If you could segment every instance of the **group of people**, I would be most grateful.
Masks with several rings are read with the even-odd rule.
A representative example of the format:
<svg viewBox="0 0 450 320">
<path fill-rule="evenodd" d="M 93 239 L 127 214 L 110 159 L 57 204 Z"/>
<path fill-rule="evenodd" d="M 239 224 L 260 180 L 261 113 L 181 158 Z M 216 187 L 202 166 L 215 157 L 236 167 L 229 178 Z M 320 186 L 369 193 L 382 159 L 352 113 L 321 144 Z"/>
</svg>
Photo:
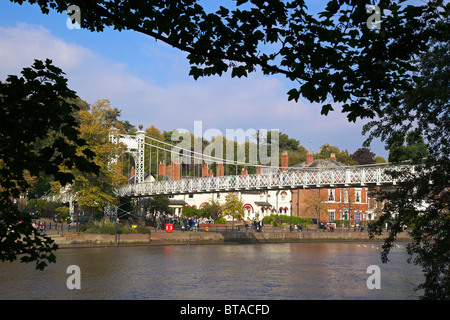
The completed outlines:
<svg viewBox="0 0 450 320">
<path fill-rule="evenodd" d="M 45 224 L 42 222 L 39 223 L 33 222 L 32 225 L 34 229 L 38 230 L 38 231 L 43 233 L 44 231 L 45 233 Z"/>
<path fill-rule="evenodd" d="M 264 225 L 262 220 L 252 220 L 252 227 L 254 231 L 258 232 L 262 232 L 263 228 Z"/>
<path fill-rule="evenodd" d="M 198 225 L 198 223 L 195 218 L 189 218 L 189 219 L 185 217 L 186 218 L 180 218 L 180 221 L 179 221 L 181 228 L 182 231 L 189 231 L 187 230 L 193 231 L 197 231 Z"/>
<path fill-rule="evenodd" d="M 166 224 L 169 223 L 173 224 L 175 226 L 179 225 L 180 229 L 183 231 L 196 231 L 198 227 L 199 223 L 209 223 L 212 219 L 197 218 L 196 216 L 192 217 L 180 217 L 168 215 L 157 215 L 154 221 L 156 229 L 164 229 Z M 152 220 L 154 219 L 149 219 Z"/>
</svg>

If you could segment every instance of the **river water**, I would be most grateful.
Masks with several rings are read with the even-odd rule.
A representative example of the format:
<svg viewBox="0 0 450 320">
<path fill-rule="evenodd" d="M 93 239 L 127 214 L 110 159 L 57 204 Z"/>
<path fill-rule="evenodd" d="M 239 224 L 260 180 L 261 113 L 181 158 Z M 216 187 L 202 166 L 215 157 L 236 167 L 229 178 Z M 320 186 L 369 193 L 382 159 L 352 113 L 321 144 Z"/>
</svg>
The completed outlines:
<svg viewBox="0 0 450 320">
<path fill-rule="evenodd" d="M 418 294 L 413 289 L 423 278 L 419 268 L 406 262 L 405 244 L 400 243 L 390 254 L 390 262 L 383 264 L 380 259 L 381 244 L 349 242 L 325 243 L 250 244 L 228 245 L 183 245 L 60 249 L 56 252 L 57 262 L 51 264 L 43 271 L 34 270 L 34 264 L 0 262 L 0 300 L 17 299 L 147 299 L 225 300 L 230 299 L 246 300 L 355 299 L 418 299 Z M 366 283 L 371 274 L 366 271 L 371 264 L 379 267 L 380 289 L 369 289 Z M 81 289 L 68 289 L 67 279 L 73 275 L 66 270 L 71 265 L 78 265 Z"/>
</svg>

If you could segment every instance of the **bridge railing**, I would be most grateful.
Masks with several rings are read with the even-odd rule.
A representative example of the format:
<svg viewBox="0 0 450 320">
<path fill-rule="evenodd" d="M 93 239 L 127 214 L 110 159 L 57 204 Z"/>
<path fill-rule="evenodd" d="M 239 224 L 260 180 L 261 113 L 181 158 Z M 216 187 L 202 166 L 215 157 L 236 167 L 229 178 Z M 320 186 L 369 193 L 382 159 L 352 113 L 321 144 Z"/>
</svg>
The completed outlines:
<svg viewBox="0 0 450 320">
<path fill-rule="evenodd" d="M 385 166 L 360 166 L 358 167 L 348 167 L 328 169 L 320 168 L 313 168 L 290 169 L 287 171 L 261 174 L 239 175 L 235 175 L 216 177 L 192 178 L 176 180 L 168 180 L 142 183 L 127 186 L 119 190 L 119 196 L 125 197 L 130 196 L 134 197 L 143 196 L 199 193 L 216 192 L 229 192 L 245 190 L 293 189 L 306 188 L 366 186 L 372 185 L 395 184 L 395 180 L 391 173 L 405 169 L 412 170 L 409 166 L 399 166 L 395 167 Z"/>
</svg>

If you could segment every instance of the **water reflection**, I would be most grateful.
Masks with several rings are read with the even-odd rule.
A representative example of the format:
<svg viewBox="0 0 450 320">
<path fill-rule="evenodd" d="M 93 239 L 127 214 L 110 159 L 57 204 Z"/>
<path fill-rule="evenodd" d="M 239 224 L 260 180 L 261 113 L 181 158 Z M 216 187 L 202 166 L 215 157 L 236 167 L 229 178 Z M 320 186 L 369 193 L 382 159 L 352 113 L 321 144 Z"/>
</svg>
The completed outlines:
<svg viewBox="0 0 450 320">
<path fill-rule="evenodd" d="M 376 244 L 336 243 L 298 243 L 292 244 L 234 245 L 166 246 L 60 249 L 57 253 L 57 264 L 51 264 L 45 271 L 35 271 L 33 265 L 17 263 L 0 263 L 0 299 L 242 299 L 413 299 L 418 296 L 413 292 L 414 283 L 419 283 L 421 276 L 419 268 L 406 263 L 407 256 L 404 248 L 398 248 L 392 252 L 389 264 L 382 264 Z M 368 266 L 374 264 L 381 267 L 381 290 L 369 290 L 365 284 L 369 276 L 366 272 Z M 66 285 L 68 265 L 78 265 L 81 270 L 81 290 L 69 290 Z"/>
</svg>

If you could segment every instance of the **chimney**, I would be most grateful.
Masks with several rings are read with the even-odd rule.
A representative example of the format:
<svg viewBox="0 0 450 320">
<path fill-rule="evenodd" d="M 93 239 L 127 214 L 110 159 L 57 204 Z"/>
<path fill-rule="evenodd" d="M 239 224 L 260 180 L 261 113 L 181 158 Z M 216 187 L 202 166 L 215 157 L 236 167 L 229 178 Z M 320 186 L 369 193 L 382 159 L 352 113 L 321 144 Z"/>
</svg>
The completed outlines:
<svg viewBox="0 0 450 320">
<path fill-rule="evenodd" d="M 285 149 L 282 153 L 281 158 L 281 172 L 287 171 L 288 163 L 288 154 L 286 150 Z"/>
<path fill-rule="evenodd" d="M 162 175 L 162 176 L 166 175 L 166 165 L 161 162 L 160 163 L 158 169 L 158 175 Z"/>
<path fill-rule="evenodd" d="M 241 172 L 241 175 L 248 175 L 248 171 L 245 165 Z"/>
<path fill-rule="evenodd" d="M 337 159 L 335 155 L 335 153 L 331 153 L 330 158 L 331 161 L 337 161 Z"/>
<path fill-rule="evenodd" d="M 172 179 L 175 180 L 180 180 L 181 176 L 181 165 L 179 163 L 178 159 L 176 159 L 173 164 L 172 171 Z"/>
<path fill-rule="evenodd" d="M 205 162 L 203 167 L 202 170 L 202 177 L 208 177 L 209 170 L 206 162 Z"/>
<path fill-rule="evenodd" d="M 308 151 L 306 157 L 306 165 L 307 165 L 311 164 L 314 160 L 314 156 L 312 151 Z"/>
<path fill-rule="evenodd" d="M 222 162 L 218 163 L 216 170 L 216 175 L 217 177 L 222 176 L 224 176 L 224 167 L 222 163 L 220 163 Z"/>
</svg>

